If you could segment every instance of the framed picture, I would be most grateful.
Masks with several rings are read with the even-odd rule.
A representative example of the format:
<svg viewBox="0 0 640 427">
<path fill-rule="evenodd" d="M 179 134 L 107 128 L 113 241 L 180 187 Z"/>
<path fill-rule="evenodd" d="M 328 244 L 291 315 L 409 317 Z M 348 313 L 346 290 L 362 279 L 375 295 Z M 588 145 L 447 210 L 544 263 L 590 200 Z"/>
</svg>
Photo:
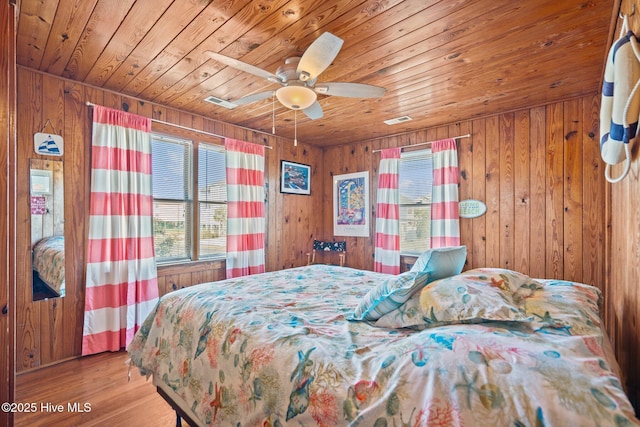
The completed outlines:
<svg viewBox="0 0 640 427">
<path fill-rule="evenodd" d="M 306 195 L 310 195 L 311 167 L 308 165 L 282 160 L 281 163 L 281 185 L 280 189 L 281 193 L 299 194 Z"/>
<path fill-rule="evenodd" d="M 334 226 L 334 236 L 345 236 L 368 237 L 370 226 L 369 201 L 369 171 L 334 176 L 333 182 L 334 202 L 333 208 Z"/>
<path fill-rule="evenodd" d="M 30 173 L 30 177 L 31 195 L 48 195 L 52 194 L 53 176 L 52 171 L 48 170 L 31 169 Z"/>
</svg>

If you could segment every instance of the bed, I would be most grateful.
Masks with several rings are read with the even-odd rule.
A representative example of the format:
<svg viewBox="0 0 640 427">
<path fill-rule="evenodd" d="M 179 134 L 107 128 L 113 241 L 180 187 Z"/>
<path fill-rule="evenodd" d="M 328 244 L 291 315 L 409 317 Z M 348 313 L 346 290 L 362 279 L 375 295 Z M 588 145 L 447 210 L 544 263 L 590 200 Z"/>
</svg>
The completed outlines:
<svg viewBox="0 0 640 427">
<path fill-rule="evenodd" d="M 132 366 L 151 378 L 159 393 L 194 425 L 233 426 L 578 426 L 640 426 L 619 380 L 618 368 L 600 321 L 600 293 L 596 287 L 566 281 L 533 279 L 520 273 L 499 269 L 475 269 L 435 280 L 424 279 L 425 274 L 409 272 L 396 276 L 336 266 L 312 265 L 188 287 L 163 296 L 128 346 Z"/>
<path fill-rule="evenodd" d="M 65 292 L 65 259 L 64 236 L 50 236 L 40 240 L 33 246 L 32 255 L 32 263 L 33 269 L 44 284 L 52 290 L 57 296 L 64 296 Z"/>
</svg>

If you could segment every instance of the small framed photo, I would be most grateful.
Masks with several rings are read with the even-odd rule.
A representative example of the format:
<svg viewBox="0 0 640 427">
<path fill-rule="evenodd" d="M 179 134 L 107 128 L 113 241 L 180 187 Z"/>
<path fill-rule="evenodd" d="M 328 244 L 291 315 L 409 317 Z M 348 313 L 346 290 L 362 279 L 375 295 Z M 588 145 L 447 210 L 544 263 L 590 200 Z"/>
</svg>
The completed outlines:
<svg viewBox="0 0 640 427">
<path fill-rule="evenodd" d="M 281 163 L 281 181 L 280 192 L 285 193 L 306 195 L 310 195 L 311 167 L 308 165 L 282 160 Z"/>
<path fill-rule="evenodd" d="M 53 174 L 51 170 L 47 170 L 31 169 L 30 173 L 31 195 L 48 195 L 52 194 L 53 178 Z"/>
</svg>

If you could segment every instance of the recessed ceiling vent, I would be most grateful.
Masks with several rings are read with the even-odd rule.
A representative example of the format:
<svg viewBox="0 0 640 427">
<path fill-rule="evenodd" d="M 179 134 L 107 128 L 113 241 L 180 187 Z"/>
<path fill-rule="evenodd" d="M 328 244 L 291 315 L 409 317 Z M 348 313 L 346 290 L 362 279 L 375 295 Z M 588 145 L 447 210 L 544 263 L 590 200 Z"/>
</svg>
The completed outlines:
<svg viewBox="0 0 640 427">
<path fill-rule="evenodd" d="M 389 119 L 384 121 L 385 124 L 390 125 L 396 124 L 412 120 L 413 119 L 409 116 L 401 116 L 403 117 L 392 118 L 394 119 Z"/>
<path fill-rule="evenodd" d="M 232 109 L 236 107 L 237 107 L 237 105 L 225 100 L 218 98 L 214 96 L 209 96 L 203 100 L 207 102 L 209 102 L 228 109 Z"/>
</svg>

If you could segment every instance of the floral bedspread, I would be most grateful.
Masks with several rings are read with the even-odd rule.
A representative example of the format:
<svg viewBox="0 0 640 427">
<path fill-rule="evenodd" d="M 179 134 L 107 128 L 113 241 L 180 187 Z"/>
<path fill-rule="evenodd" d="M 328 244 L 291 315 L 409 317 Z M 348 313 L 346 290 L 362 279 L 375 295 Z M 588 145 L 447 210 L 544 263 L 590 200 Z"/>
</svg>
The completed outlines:
<svg viewBox="0 0 640 427">
<path fill-rule="evenodd" d="M 65 290 L 65 259 L 64 236 L 52 236 L 43 238 L 34 245 L 32 253 L 33 261 L 33 269 L 37 271 L 40 277 L 49 287 L 63 297 Z"/>
<path fill-rule="evenodd" d="M 172 399 L 181 402 L 202 425 L 231 426 L 538 426 L 640 426 L 615 374 L 617 367 L 599 323 L 596 288 L 569 282 L 543 281 L 544 287 L 526 298 L 532 322 L 491 322 L 479 324 L 455 324 L 418 330 L 383 328 L 363 322 L 345 320 L 361 299 L 385 274 L 334 266 L 314 265 L 194 286 L 166 294 L 141 327 L 128 349 L 132 364 L 174 393 Z"/>
</svg>

